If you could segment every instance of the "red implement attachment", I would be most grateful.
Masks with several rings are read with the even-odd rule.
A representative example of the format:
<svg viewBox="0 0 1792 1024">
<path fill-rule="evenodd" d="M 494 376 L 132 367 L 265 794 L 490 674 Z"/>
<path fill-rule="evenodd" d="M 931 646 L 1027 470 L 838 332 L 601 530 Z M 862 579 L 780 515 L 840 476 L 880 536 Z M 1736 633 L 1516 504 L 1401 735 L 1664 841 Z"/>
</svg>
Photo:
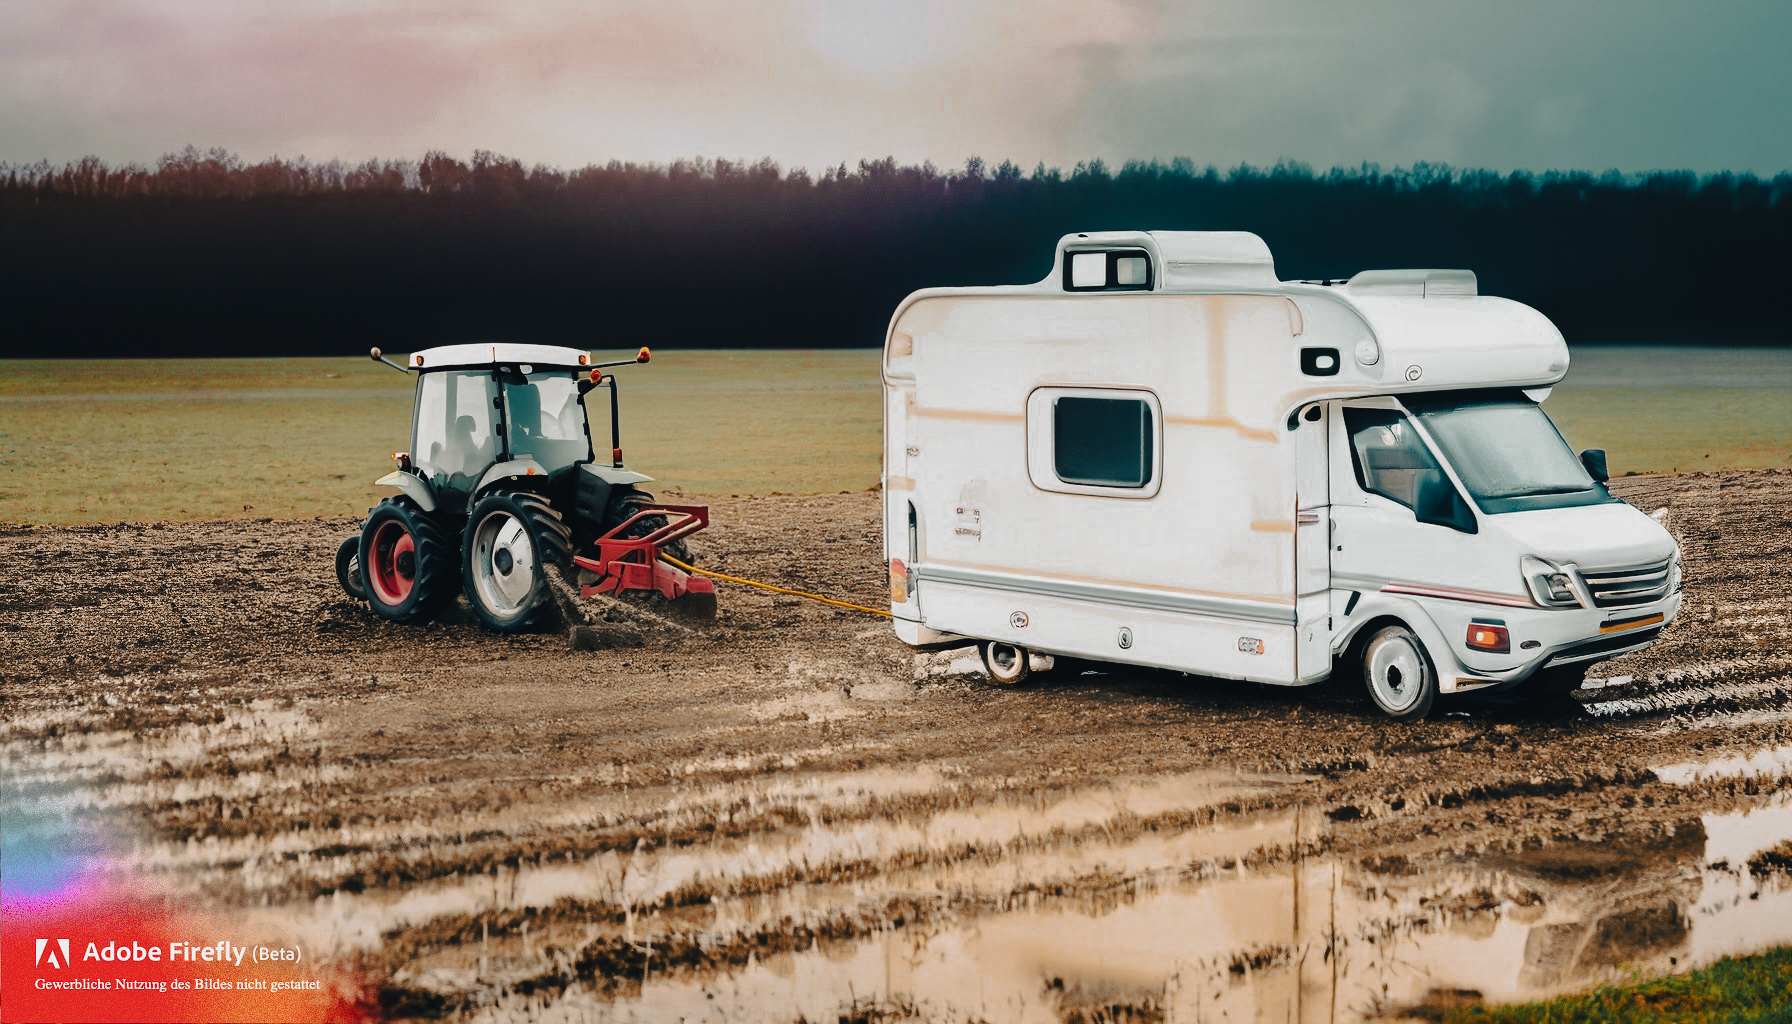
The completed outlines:
<svg viewBox="0 0 1792 1024">
<path fill-rule="evenodd" d="M 670 601 L 689 594 L 710 595 L 706 600 L 713 605 L 714 586 L 710 580 L 688 574 L 659 558 L 659 551 L 662 546 L 700 531 L 708 525 L 708 507 L 659 504 L 641 510 L 596 541 L 598 558 L 575 556 L 573 560 L 576 565 L 598 575 L 596 583 L 581 588 L 581 597 L 597 594 L 618 594 L 630 591 L 657 591 Z M 627 538 L 620 536 L 643 518 L 652 514 L 666 517 L 667 524 L 642 536 Z"/>
</svg>

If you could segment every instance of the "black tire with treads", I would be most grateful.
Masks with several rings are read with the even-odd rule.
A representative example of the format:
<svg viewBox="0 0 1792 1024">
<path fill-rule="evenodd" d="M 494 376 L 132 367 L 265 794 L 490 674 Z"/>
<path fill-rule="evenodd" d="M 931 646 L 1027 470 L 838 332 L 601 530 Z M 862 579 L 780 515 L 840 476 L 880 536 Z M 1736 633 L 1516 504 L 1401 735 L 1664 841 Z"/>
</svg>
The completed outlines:
<svg viewBox="0 0 1792 1024">
<path fill-rule="evenodd" d="M 487 495 L 477 503 L 463 533 L 461 560 L 465 593 L 477 617 L 487 628 L 500 632 L 516 632 L 535 627 L 553 607 L 551 584 L 545 575 L 553 566 L 567 565 L 572 551 L 571 531 L 547 499 L 534 493 L 501 491 Z"/>
<path fill-rule="evenodd" d="M 407 498 L 390 498 L 371 509 L 360 536 L 356 561 L 361 585 L 371 609 L 383 618 L 405 624 L 420 624 L 433 620 L 452 600 L 459 587 L 459 558 L 441 525 Z"/>
<path fill-rule="evenodd" d="M 339 547 L 335 559 L 335 566 L 339 584 L 352 599 L 366 601 L 367 595 L 359 567 L 360 535 L 346 538 Z"/>
<path fill-rule="evenodd" d="M 607 532 L 626 521 L 642 509 L 651 507 L 655 504 L 654 495 L 631 487 L 621 491 L 611 500 L 605 522 L 599 533 Z M 667 525 L 668 519 L 663 515 L 649 515 L 642 518 L 628 528 L 622 536 L 629 538 L 642 537 Z M 692 557 L 685 540 L 681 538 L 661 547 L 662 552 L 680 561 L 691 563 Z"/>
</svg>

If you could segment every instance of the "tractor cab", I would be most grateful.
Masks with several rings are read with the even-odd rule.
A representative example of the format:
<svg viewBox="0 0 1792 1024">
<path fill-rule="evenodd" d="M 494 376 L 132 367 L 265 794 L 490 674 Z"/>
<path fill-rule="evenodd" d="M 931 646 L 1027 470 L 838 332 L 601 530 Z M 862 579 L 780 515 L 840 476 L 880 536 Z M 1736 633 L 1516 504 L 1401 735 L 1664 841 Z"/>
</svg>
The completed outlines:
<svg viewBox="0 0 1792 1024">
<path fill-rule="evenodd" d="M 493 465 L 515 461 L 529 463 L 556 481 L 580 464 L 594 459 L 580 384 L 589 368 L 583 364 L 567 366 L 514 362 L 430 370 L 426 352 L 418 381 L 410 458 L 414 471 L 439 495 L 468 499 Z"/>
<path fill-rule="evenodd" d="M 594 364 L 589 353 L 562 347 L 515 344 L 446 346 L 415 353 L 406 369 L 418 374 L 410 451 L 399 455 L 399 470 L 377 482 L 401 488 L 426 510 L 468 514 L 483 495 L 496 488 L 523 488 L 551 500 L 573 527 L 575 546 L 588 542 L 622 510 L 610 507 L 634 493 L 634 486 L 651 478 L 622 467 L 616 380 L 604 368 L 649 362 L 650 352 L 644 348 L 631 359 Z M 585 398 L 598 388 L 609 391 L 609 443 L 602 449 L 593 440 Z"/>
</svg>

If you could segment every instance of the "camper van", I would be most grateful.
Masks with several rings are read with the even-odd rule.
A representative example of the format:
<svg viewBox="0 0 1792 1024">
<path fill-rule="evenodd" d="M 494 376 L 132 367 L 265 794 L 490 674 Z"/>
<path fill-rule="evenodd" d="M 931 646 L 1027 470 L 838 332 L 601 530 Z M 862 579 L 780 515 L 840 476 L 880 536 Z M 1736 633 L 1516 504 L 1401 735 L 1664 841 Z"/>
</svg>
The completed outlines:
<svg viewBox="0 0 1792 1024">
<path fill-rule="evenodd" d="M 1440 695 L 1521 685 L 1542 695 L 1574 690 L 1589 664 L 1649 645 L 1673 619 L 1680 605 L 1680 552 L 1663 526 L 1608 492 L 1604 451 L 1573 452 L 1540 406 L 1570 366 L 1564 337 L 1542 314 L 1517 302 L 1478 294 L 1476 276 L 1465 270 L 1367 270 L 1347 280 L 1280 282 L 1264 241 L 1244 232 L 1089 232 L 1061 238 L 1050 275 L 1032 286 L 924 289 L 905 298 L 891 319 L 883 354 L 885 546 L 896 635 L 915 647 L 979 641 L 988 677 L 1012 684 L 1066 656 L 1293 687 L 1359 674 L 1376 704 L 1393 718 L 1422 718 Z"/>
</svg>

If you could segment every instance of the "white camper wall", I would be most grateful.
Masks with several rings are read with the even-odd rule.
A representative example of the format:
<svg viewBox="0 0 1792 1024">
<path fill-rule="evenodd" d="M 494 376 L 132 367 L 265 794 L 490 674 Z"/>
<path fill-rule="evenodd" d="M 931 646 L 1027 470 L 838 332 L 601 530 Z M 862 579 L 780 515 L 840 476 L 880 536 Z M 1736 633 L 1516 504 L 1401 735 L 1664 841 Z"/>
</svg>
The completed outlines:
<svg viewBox="0 0 1792 1024">
<path fill-rule="evenodd" d="M 888 438 L 886 459 L 902 450 L 905 474 L 891 460 L 886 471 L 912 479 L 921 528 L 919 600 L 928 627 L 986 637 L 989 614 L 1004 622 L 1027 601 L 995 593 L 973 617 L 961 584 L 935 585 L 936 576 L 1008 578 L 1059 583 L 1106 597 L 1086 604 L 1071 596 L 1082 620 L 1127 619 L 1127 595 L 1156 612 L 1150 617 L 1168 650 L 1116 649 L 1104 627 L 1076 632 L 1099 639 L 1101 650 L 1079 650 L 1029 625 L 1006 637 L 1036 649 L 1164 665 L 1226 676 L 1293 682 L 1294 494 L 1293 446 L 1284 439 L 1285 400 L 1299 378 L 1295 334 L 1302 317 L 1291 300 L 1275 296 L 984 294 L 923 297 L 907 308 L 891 332 L 911 340 L 915 398 L 901 418 L 905 444 Z M 1148 388 L 1160 404 L 1161 483 L 1152 497 L 1069 494 L 1037 488 L 1028 475 L 1028 396 L 1038 387 Z M 1170 626 L 1207 620 L 1201 639 Z M 1263 639 L 1262 654 L 1240 651 L 1238 639 Z M 891 380 L 885 401 L 903 401 L 901 382 Z"/>
</svg>

